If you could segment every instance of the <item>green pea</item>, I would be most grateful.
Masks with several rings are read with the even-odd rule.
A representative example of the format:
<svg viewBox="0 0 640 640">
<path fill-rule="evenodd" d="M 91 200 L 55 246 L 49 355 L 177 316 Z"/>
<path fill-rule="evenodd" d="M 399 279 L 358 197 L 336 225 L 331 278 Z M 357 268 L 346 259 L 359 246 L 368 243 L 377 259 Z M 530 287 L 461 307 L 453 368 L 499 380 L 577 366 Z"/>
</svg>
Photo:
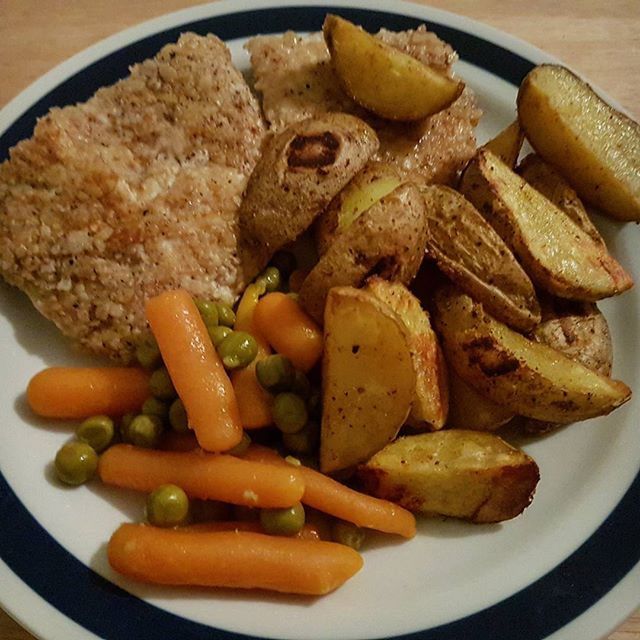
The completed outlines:
<svg viewBox="0 0 640 640">
<path fill-rule="evenodd" d="M 228 370 L 237 369 L 245 367 L 251 363 L 256 357 L 258 350 L 258 346 L 256 340 L 249 333 L 241 331 L 235 331 L 230 334 L 218 345 L 217 349 L 224 365 Z"/>
<path fill-rule="evenodd" d="M 98 415 L 86 419 L 76 428 L 76 436 L 80 441 L 85 443 L 92 447 L 98 454 L 106 449 L 112 442 L 115 434 L 114 423 L 110 417 L 103 415 Z"/>
<path fill-rule="evenodd" d="M 260 518 L 261 526 L 267 534 L 275 535 L 290 536 L 294 535 L 300 531 L 304 525 L 305 521 L 304 506 L 299 502 L 288 508 L 274 509 L 262 509 L 260 512 Z"/>
<path fill-rule="evenodd" d="M 167 403 L 151 395 L 143 404 L 142 407 L 142 413 L 146 415 L 154 415 L 158 417 L 162 420 L 166 420 L 169 412 L 169 408 Z"/>
<path fill-rule="evenodd" d="M 64 444 L 56 453 L 54 464 L 56 473 L 59 480 L 66 484 L 76 486 L 85 483 L 93 477 L 96 471 L 98 462 L 98 456 L 95 450 L 87 443 L 78 441 Z"/>
<path fill-rule="evenodd" d="M 232 517 L 232 507 L 230 504 L 214 500 L 208 500 L 192 499 L 190 502 L 190 519 L 194 522 L 205 522 L 230 520 Z"/>
<path fill-rule="evenodd" d="M 318 423 L 309 420 L 302 429 L 294 433 L 284 433 L 282 437 L 284 446 L 292 453 L 300 455 L 308 455 L 314 453 L 318 447 L 320 432 Z"/>
<path fill-rule="evenodd" d="M 356 550 L 360 549 L 366 537 L 366 531 L 363 529 L 349 522 L 337 519 L 333 523 L 331 529 L 332 540 L 336 542 L 350 547 Z"/>
<path fill-rule="evenodd" d="M 217 303 L 211 301 L 196 299 L 195 303 L 206 326 L 217 326 L 219 321 Z"/>
<path fill-rule="evenodd" d="M 311 385 L 307 376 L 302 372 L 296 369 L 295 373 L 293 383 L 291 387 L 291 391 L 304 399 L 308 399 L 311 391 Z"/>
<path fill-rule="evenodd" d="M 273 266 L 268 266 L 264 271 L 257 279 L 264 282 L 266 292 L 270 292 L 279 291 L 281 284 L 281 276 L 280 272 L 278 268 Z"/>
<path fill-rule="evenodd" d="M 127 430 L 127 441 L 135 446 L 147 448 L 154 448 L 158 446 L 163 431 L 163 427 L 161 419 L 154 415 L 149 415 L 141 414 L 134 417 Z"/>
<path fill-rule="evenodd" d="M 249 435 L 244 431 L 241 441 L 237 445 L 225 452 L 227 454 L 240 457 L 246 452 L 251 443 L 251 439 Z"/>
<path fill-rule="evenodd" d="M 154 370 L 149 379 L 149 389 L 152 395 L 161 400 L 173 400 L 177 394 L 174 387 L 166 367 Z"/>
<path fill-rule="evenodd" d="M 146 516 L 149 523 L 156 526 L 163 527 L 171 527 L 186 523 L 189 513 L 189 500 L 185 492 L 178 486 L 171 484 L 165 484 L 157 488 L 148 496 L 146 506 Z"/>
<path fill-rule="evenodd" d="M 284 356 L 277 354 L 268 356 L 256 363 L 256 376 L 261 386 L 266 390 L 272 393 L 278 393 L 290 390 L 295 380 L 295 370 L 290 360 Z"/>
<path fill-rule="evenodd" d="M 135 413 L 125 413 L 121 418 L 119 425 L 119 430 L 120 438 L 125 442 L 129 442 L 128 437 L 128 430 L 131 423 L 135 416 Z"/>
<path fill-rule="evenodd" d="M 281 278 L 288 279 L 291 274 L 297 267 L 297 261 L 295 257 L 292 253 L 285 251 L 279 251 L 274 254 L 269 264 L 279 270 Z"/>
<path fill-rule="evenodd" d="M 231 307 L 222 303 L 216 303 L 217 310 L 218 314 L 218 324 L 229 327 L 233 327 L 236 319 L 235 314 Z"/>
<path fill-rule="evenodd" d="M 274 399 L 272 407 L 272 414 L 274 422 L 278 429 L 284 433 L 294 433 L 301 430 L 307 422 L 308 418 L 307 408 L 303 399 L 299 396 L 293 393 L 280 393 Z"/>
<path fill-rule="evenodd" d="M 185 407 L 181 400 L 178 397 L 171 405 L 169 409 L 169 422 L 173 430 L 177 432 L 185 433 L 189 431 L 188 419 Z"/>
<path fill-rule="evenodd" d="M 307 399 L 307 405 L 310 416 L 314 418 L 319 419 L 321 415 L 322 409 L 322 400 L 321 393 L 320 389 L 316 388 L 312 388 Z"/>
<path fill-rule="evenodd" d="M 214 346 L 218 347 L 221 342 L 229 335 L 234 331 L 229 327 L 221 325 L 218 326 L 207 326 L 208 332 Z"/>
<path fill-rule="evenodd" d="M 162 363 L 162 357 L 157 343 L 151 335 L 140 341 L 136 347 L 135 355 L 137 360 L 142 367 L 149 369 L 153 369 L 159 367 Z"/>
</svg>

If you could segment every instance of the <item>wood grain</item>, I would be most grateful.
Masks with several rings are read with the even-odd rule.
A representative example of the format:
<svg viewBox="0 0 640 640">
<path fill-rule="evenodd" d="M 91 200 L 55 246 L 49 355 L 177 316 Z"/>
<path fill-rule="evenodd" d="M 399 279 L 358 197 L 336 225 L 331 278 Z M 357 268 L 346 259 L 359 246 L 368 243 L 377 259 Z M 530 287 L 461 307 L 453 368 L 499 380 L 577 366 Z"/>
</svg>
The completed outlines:
<svg viewBox="0 0 640 640">
<path fill-rule="evenodd" d="M 583 0 L 579 3 L 572 0 L 488 0 L 430 0 L 427 4 L 479 20 L 524 39 L 558 57 L 589 78 L 637 118 L 640 114 L 640 13 L 638 0 Z M 63 60 L 101 39 L 122 29 L 158 15 L 198 4 L 187 0 L 72 0 L 0 0 L 0 107 L 41 75 Z M 25 631 L 8 616 L 0 611 L 0 640 L 32 640 L 33 636 Z M 609 636 L 608 640 L 640 640 L 640 610 Z"/>
</svg>

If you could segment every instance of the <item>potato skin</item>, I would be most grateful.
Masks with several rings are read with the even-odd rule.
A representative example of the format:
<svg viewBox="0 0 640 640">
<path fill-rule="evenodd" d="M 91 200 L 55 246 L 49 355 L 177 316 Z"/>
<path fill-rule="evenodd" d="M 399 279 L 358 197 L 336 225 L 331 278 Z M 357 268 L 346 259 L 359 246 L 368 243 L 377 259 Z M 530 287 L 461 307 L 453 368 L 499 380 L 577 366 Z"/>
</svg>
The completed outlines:
<svg viewBox="0 0 640 640">
<path fill-rule="evenodd" d="M 239 211 L 239 241 L 241 258 L 248 282 L 262 270 L 276 251 L 300 236 L 334 197 L 366 163 L 378 148 L 378 139 L 372 128 L 354 116 L 340 113 L 329 113 L 317 118 L 311 118 L 294 123 L 265 142 L 263 153 L 250 178 Z"/>
</svg>

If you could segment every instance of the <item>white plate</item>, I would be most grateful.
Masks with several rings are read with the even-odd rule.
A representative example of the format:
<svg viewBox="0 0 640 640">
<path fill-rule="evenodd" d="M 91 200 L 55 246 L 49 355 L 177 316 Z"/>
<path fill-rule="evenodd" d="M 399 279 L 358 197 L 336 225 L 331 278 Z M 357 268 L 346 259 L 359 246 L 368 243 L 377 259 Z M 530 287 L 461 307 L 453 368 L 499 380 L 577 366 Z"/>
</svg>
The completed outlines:
<svg viewBox="0 0 640 640">
<path fill-rule="evenodd" d="M 401 544 L 381 536 L 365 552 L 365 569 L 335 593 L 318 600 L 232 592 L 157 588 L 135 585 L 115 575 L 107 565 L 103 545 L 122 520 L 140 519 L 141 496 L 126 495 L 94 485 L 66 491 L 49 481 L 49 464 L 56 449 L 69 437 L 70 425 L 53 426 L 34 420 L 23 407 L 27 380 L 44 365 L 79 362 L 66 341 L 33 310 L 23 295 L 7 287 L 0 288 L 0 340 L 4 346 L 0 364 L 2 423 L 0 466 L 0 603 L 33 633 L 48 640 L 95 637 L 122 638 L 231 638 L 235 633 L 274 638 L 373 638 L 406 635 L 424 639 L 531 640 L 552 637 L 567 640 L 596 640 L 618 624 L 640 602 L 640 443 L 634 418 L 635 400 L 608 417 L 579 424 L 524 446 L 539 464 L 542 478 L 533 505 L 520 517 L 503 525 L 473 526 L 453 521 L 422 521 L 417 538 Z M 241 46 L 246 37 L 259 32 L 318 30 L 328 5 L 313 7 L 311 2 L 243 0 L 196 7 L 144 23 L 97 44 L 46 74 L 0 112 L 0 153 L 31 132 L 35 119 L 51 106 L 86 99 L 95 89 L 125 74 L 128 64 L 152 55 L 184 30 L 211 31 L 229 41 L 238 65 L 248 64 Z M 553 59 L 531 46 L 470 20 L 418 5 L 379 1 L 377 11 L 368 11 L 369 2 L 352 0 L 331 5 L 372 31 L 380 26 L 401 30 L 425 21 L 460 52 L 459 72 L 475 90 L 486 113 L 478 132 L 481 142 L 510 122 L 514 115 L 515 86 L 532 64 Z M 638 389 L 638 293 L 634 290 L 601 305 L 610 323 L 615 345 L 615 375 Z M 637 227 L 597 220 L 615 255 L 637 279 L 640 274 Z"/>
</svg>

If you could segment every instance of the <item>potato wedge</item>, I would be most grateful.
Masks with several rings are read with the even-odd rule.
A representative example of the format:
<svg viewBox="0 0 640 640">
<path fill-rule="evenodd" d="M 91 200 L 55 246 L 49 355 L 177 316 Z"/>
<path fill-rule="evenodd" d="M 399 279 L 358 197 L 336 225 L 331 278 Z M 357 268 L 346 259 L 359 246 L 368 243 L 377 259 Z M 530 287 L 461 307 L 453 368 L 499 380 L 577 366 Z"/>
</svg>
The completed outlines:
<svg viewBox="0 0 640 640">
<path fill-rule="evenodd" d="M 427 254 L 434 259 L 439 268 L 455 283 L 479 301 L 498 319 L 512 327 L 522 331 L 530 331 L 540 320 L 540 309 L 533 284 L 503 240 L 470 203 L 459 193 L 445 186 L 434 185 L 420 189 L 424 199 L 427 219 Z"/>
<path fill-rule="evenodd" d="M 323 398 L 320 451 L 320 470 L 328 473 L 348 468 L 368 459 L 394 438 L 408 415 L 415 392 L 415 376 L 405 327 L 395 313 L 371 293 L 349 287 L 339 287 L 331 290 L 327 299 L 324 330 L 325 340 L 322 368 Z"/>
<path fill-rule="evenodd" d="M 360 286 L 371 274 L 408 284 L 415 275 L 423 259 L 426 239 L 426 227 L 424 203 L 419 191 L 413 184 L 407 182 L 382 198 L 341 231 L 303 282 L 299 294 L 300 303 L 317 322 L 322 323 L 326 298 L 330 288 L 337 286 Z"/>
<path fill-rule="evenodd" d="M 603 246 L 596 242 L 568 216 L 487 150 L 480 150 L 463 173 L 460 190 L 476 207 L 510 247 L 536 285 L 555 296 L 579 300 L 593 301 L 621 293 L 633 285 L 632 278 Z"/>
<path fill-rule="evenodd" d="M 263 152 L 250 178 L 239 211 L 240 254 L 247 281 L 251 280 L 265 267 L 273 253 L 300 236 L 334 197 L 367 162 L 378 147 L 378 140 L 374 130 L 358 118 L 342 113 L 330 113 L 321 117 L 308 119 L 295 123 L 266 141 Z"/>
<path fill-rule="evenodd" d="M 375 496 L 391 500 L 412 511 L 430 515 L 443 515 L 466 519 L 476 523 L 492 523 L 510 519 L 520 514 L 531 502 L 539 477 L 539 470 L 533 459 L 493 434 L 463 430 L 446 430 L 400 438 L 384 448 L 358 469 L 358 476 L 367 491 Z"/>
<path fill-rule="evenodd" d="M 403 121 L 419 120 L 443 110 L 459 97 L 464 88 L 464 84 L 381 41 L 354 24 L 338 16 L 328 14 L 322 27 L 324 36 L 335 72 L 345 92 L 354 100 L 367 109 L 384 118 Z"/>
<path fill-rule="evenodd" d="M 446 364 L 436 335 L 431 326 L 428 312 L 422 309 L 419 301 L 403 284 L 390 282 L 375 276 L 368 280 L 365 289 L 391 308 L 398 316 L 407 330 L 407 337 L 416 379 L 415 393 L 407 423 L 415 428 L 437 430 L 443 427 L 446 421 L 448 412 L 448 378 Z"/>
<path fill-rule="evenodd" d="M 331 202 L 327 208 L 317 220 L 315 226 L 315 236 L 318 255 L 323 255 L 340 231 L 348 226 L 361 214 L 382 198 L 390 193 L 404 182 L 398 169 L 389 163 L 378 162 L 374 161 L 367 164 L 345 187 Z"/>
<path fill-rule="evenodd" d="M 520 164 L 517 172 L 527 182 L 565 213 L 586 233 L 598 244 L 606 246 L 604 240 L 590 218 L 582 202 L 575 191 L 561 175 L 560 173 L 536 154 L 529 154 Z"/>
<path fill-rule="evenodd" d="M 528 140 L 540 156 L 559 170 L 563 176 L 586 202 L 619 220 L 640 220 L 640 125 L 603 101 L 588 85 L 566 68 L 558 65 L 546 64 L 534 68 L 525 78 L 520 87 L 517 99 L 518 118 Z"/>
<path fill-rule="evenodd" d="M 609 379 L 577 362 L 571 360 L 555 349 L 528 339 L 510 329 L 487 314 L 481 305 L 452 286 L 439 288 L 434 297 L 433 317 L 448 364 L 464 380 L 496 403 L 506 406 L 518 414 L 542 420 L 566 423 L 606 414 L 627 401 L 632 392 L 623 382 Z"/>
<path fill-rule="evenodd" d="M 521 128 L 519 122 L 516 120 L 500 132 L 493 138 L 483 145 L 483 148 L 487 149 L 502 160 L 506 165 L 513 169 L 516 165 L 522 146 L 524 138 L 524 133 Z"/>
</svg>

